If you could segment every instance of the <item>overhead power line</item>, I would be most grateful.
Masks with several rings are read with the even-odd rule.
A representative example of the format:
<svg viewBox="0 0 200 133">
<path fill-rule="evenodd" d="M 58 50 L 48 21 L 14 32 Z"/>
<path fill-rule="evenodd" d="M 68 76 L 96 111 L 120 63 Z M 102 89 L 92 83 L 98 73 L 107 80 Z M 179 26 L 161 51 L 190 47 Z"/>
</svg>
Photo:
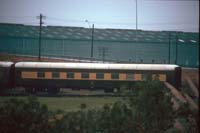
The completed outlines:
<svg viewBox="0 0 200 133">
<path fill-rule="evenodd" d="M 35 16 L 0 16 L 1 17 L 14 18 L 35 18 Z"/>
<path fill-rule="evenodd" d="M 48 17 L 44 17 L 47 18 L 46 24 L 50 23 L 55 24 L 60 24 L 56 22 L 62 22 L 63 24 L 66 23 L 66 24 L 72 22 L 81 23 L 85 23 L 85 20 L 71 19 L 66 19 L 58 18 L 50 17 L 46 16 Z M 193 25 L 197 23 L 191 22 L 187 22 L 183 21 L 185 22 L 140 22 L 139 25 L 159 25 L 157 26 L 162 25 Z M 103 21 L 105 22 L 99 21 L 90 21 L 91 23 L 98 24 L 113 25 L 131 25 L 129 26 L 133 25 L 132 26 L 136 24 L 135 22 L 107 22 Z M 30 22 L 25 21 L 20 23 L 23 24 L 38 24 L 34 21 L 28 21 Z M 14 23 L 12 22 L 4 21 L 4 23 Z M 53 23 L 51 22 L 56 21 Z M 17 18 L 16 16 L 15 18 Z"/>
<path fill-rule="evenodd" d="M 75 22 L 85 22 L 85 20 L 75 19 L 67 19 L 54 17 L 48 16 L 48 19 L 53 20 L 64 21 L 64 22 L 68 21 Z"/>
<path fill-rule="evenodd" d="M 140 25 L 175 25 L 180 24 L 178 25 L 182 24 L 180 25 L 190 24 L 194 24 L 196 23 L 186 22 L 146 22 L 142 23 L 142 22 L 138 24 Z M 100 24 L 107 24 L 122 25 L 134 25 L 137 23 L 133 22 L 108 22 L 94 21 L 90 21 L 91 23 Z M 75 19 L 77 20 L 73 19 L 63 19 L 59 18 L 48 17 L 48 19 L 51 18 L 51 20 L 53 20 L 67 23 L 68 22 L 78 22 L 85 23 L 85 20 L 81 20 Z"/>
</svg>

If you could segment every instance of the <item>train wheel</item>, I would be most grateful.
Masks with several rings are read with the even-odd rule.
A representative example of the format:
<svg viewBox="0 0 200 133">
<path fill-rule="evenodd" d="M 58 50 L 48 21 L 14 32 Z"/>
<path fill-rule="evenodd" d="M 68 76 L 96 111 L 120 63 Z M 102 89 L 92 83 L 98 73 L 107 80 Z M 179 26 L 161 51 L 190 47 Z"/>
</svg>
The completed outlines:
<svg viewBox="0 0 200 133">
<path fill-rule="evenodd" d="M 113 92 L 113 88 L 105 88 L 104 91 L 105 93 L 109 93 Z"/>
<path fill-rule="evenodd" d="M 32 88 L 25 88 L 25 92 L 30 93 L 32 92 Z"/>
<path fill-rule="evenodd" d="M 114 88 L 113 91 L 115 93 L 117 93 L 121 90 L 118 88 Z"/>
<path fill-rule="evenodd" d="M 59 93 L 60 92 L 60 88 L 55 88 L 55 93 Z"/>
<path fill-rule="evenodd" d="M 48 88 L 47 92 L 50 94 L 56 94 L 60 92 L 60 88 Z"/>
<path fill-rule="evenodd" d="M 36 93 L 37 92 L 37 88 L 25 88 L 25 92 L 32 94 Z"/>
</svg>

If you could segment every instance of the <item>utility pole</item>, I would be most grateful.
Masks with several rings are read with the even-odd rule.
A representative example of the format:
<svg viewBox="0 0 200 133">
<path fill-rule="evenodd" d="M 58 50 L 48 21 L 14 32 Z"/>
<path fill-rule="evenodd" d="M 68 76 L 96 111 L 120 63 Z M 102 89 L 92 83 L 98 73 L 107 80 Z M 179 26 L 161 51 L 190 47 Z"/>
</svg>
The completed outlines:
<svg viewBox="0 0 200 133">
<path fill-rule="evenodd" d="M 98 51 L 99 49 L 99 56 L 103 56 L 102 57 L 104 63 L 105 58 L 108 54 L 107 55 L 108 49 L 107 47 L 99 47 Z"/>
<path fill-rule="evenodd" d="M 94 36 L 94 23 L 92 26 L 92 37 L 91 50 L 91 60 L 93 57 L 93 48 Z"/>
<path fill-rule="evenodd" d="M 169 49 L 168 53 L 169 51 L 168 56 L 168 64 L 170 64 L 170 56 L 171 52 L 170 54 L 171 50 L 171 33 L 169 31 Z"/>
<path fill-rule="evenodd" d="M 136 0 L 136 31 L 138 28 L 138 20 L 137 19 L 138 19 L 137 6 L 137 0 Z"/>
<path fill-rule="evenodd" d="M 42 19 L 46 17 L 44 16 L 41 14 L 39 14 L 41 15 L 36 17 L 39 18 L 40 22 L 38 23 L 40 24 L 39 31 L 39 55 L 38 58 L 40 62 L 41 59 L 41 42 L 42 28 L 42 23 L 43 25 Z"/>
<path fill-rule="evenodd" d="M 90 23 L 88 20 L 85 20 L 85 22 L 87 22 L 89 26 L 89 27 L 92 31 L 91 34 L 92 32 L 91 45 L 91 49 L 90 58 L 92 61 L 93 55 L 93 49 L 94 35 L 94 24 L 92 24 L 92 29 Z"/>
<path fill-rule="evenodd" d="M 178 37 L 176 32 L 176 53 L 175 60 L 175 64 L 177 64 L 178 51 Z"/>
</svg>

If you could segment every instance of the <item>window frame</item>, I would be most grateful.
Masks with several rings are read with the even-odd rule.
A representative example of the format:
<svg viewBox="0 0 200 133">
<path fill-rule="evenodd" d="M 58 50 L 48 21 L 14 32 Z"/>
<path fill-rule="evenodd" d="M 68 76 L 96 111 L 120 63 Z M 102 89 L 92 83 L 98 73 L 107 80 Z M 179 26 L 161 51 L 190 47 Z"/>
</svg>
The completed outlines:
<svg viewBox="0 0 200 133">
<path fill-rule="evenodd" d="M 89 72 L 82 72 L 81 75 L 81 79 L 89 79 Z M 86 77 L 86 75 L 87 75 L 87 76 Z"/>
<path fill-rule="evenodd" d="M 118 80 L 119 78 L 119 73 L 111 73 L 111 79 Z"/>
<path fill-rule="evenodd" d="M 57 79 L 60 78 L 60 73 L 58 72 L 52 72 L 52 77 L 53 79 Z M 56 76 L 54 75 L 57 74 Z"/>
<path fill-rule="evenodd" d="M 104 79 L 104 73 L 96 73 L 96 79 Z"/>
<path fill-rule="evenodd" d="M 45 72 L 37 72 L 37 78 L 45 78 Z M 42 75 L 42 76 L 41 77 L 41 75 Z"/>
<path fill-rule="evenodd" d="M 126 80 L 135 80 L 135 74 L 133 73 L 126 73 Z"/>
<path fill-rule="evenodd" d="M 142 73 L 141 76 L 142 81 L 146 81 L 150 80 L 150 82 L 153 78 L 152 79 L 152 74 L 150 73 Z"/>
<path fill-rule="evenodd" d="M 73 72 L 67 72 L 67 76 L 66 74 L 67 78 L 68 79 L 74 79 L 75 75 L 75 73 Z"/>
</svg>

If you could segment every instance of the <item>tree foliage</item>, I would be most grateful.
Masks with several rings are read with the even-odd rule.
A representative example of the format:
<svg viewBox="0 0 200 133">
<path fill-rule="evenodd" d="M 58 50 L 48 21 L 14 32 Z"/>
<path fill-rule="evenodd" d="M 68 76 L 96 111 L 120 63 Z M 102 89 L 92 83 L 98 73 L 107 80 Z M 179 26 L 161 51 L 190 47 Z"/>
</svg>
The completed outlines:
<svg viewBox="0 0 200 133">
<path fill-rule="evenodd" d="M 136 92 L 135 96 L 130 98 L 130 105 L 134 111 L 134 120 L 136 124 L 137 131 L 148 132 L 155 132 L 153 133 L 159 132 L 163 132 L 173 125 L 174 121 L 173 120 L 173 111 L 172 104 L 170 99 L 172 99 L 170 97 L 165 95 L 162 90 L 163 87 L 161 83 L 157 81 L 146 81 L 148 82 L 137 83 L 135 87 L 137 92 Z"/>
<path fill-rule="evenodd" d="M 186 132 L 190 132 L 195 133 L 199 131 L 199 118 L 198 111 L 197 109 L 193 110 L 191 110 L 188 103 L 183 103 L 185 104 L 181 104 L 178 110 L 176 110 L 175 117 L 183 126 L 183 130 Z"/>
<path fill-rule="evenodd" d="M 171 99 L 169 95 L 165 95 L 162 89 L 163 87 L 161 83 L 156 81 L 148 81 L 146 82 L 137 83 L 133 88 L 134 89 L 126 100 L 124 101 L 117 102 L 112 105 L 106 104 L 100 109 L 87 109 L 87 105 L 84 103 L 80 105 L 81 110 L 76 112 L 68 112 L 58 111 L 53 113 L 49 111 L 45 105 L 41 105 L 35 97 L 29 97 L 28 100 L 12 99 L 0 104 L 0 132 L 16 132 L 27 133 L 31 132 L 66 133 L 115 133 L 144 133 L 148 132 L 153 133 L 172 132 L 179 131 L 173 128 L 174 120 L 179 118 L 186 123 L 185 125 L 187 131 L 191 131 L 191 125 L 187 122 L 191 120 L 195 120 L 198 124 L 198 118 L 194 119 L 190 119 L 192 114 L 192 118 L 197 117 L 197 111 L 192 113 L 188 106 L 189 105 L 184 105 L 175 112 L 172 107 Z M 55 114 L 62 114 L 57 119 Z"/>
<path fill-rule="evenodd" d="M 4 133 L 17 132 L 23 133 L 32 132 L 48 132 L 48 110 L 46 105 L 41 105 L 35 97 L 30 97 L 26 100 L 18 99 L 11 99 L 0 104 L 0 131 Z"/>
<path fill-rule="evenodd" d="M 133 93 L 129 98 L 129 102 L 116 102 L 113 106 L 105 105 L 101 110 L 88 110 L 90 111 L 83 110 L 76 112 L 66 114 L 62 121 L 57 121 L 54 126 L 57 131 L 61 128 L 60 131 L 80 132 L 89 133 L 97 132 L 104 133 L 122 133 L 145 132 L 165 132 L 169 128 L 173 126 L 174 119 L 173 118 L 173 113 L 172 104 L 170 98 L 164 94 L 161 90 L 162 86 L 159 82 L 153 81 L 146 82 L 140 83 L 135 86 L 135 91 L 131 92 Z"/>
</svg>

